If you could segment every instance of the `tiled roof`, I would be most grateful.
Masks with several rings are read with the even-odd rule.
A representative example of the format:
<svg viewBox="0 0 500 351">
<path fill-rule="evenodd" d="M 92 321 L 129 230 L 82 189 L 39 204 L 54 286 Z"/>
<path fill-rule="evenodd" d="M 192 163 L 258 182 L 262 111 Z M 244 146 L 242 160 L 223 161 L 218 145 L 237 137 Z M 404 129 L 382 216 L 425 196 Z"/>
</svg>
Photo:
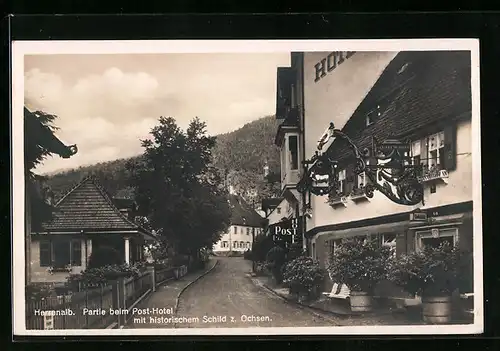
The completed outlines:
<svg viewBox="0 0 500 351">
<path fill-rule="evenodd" d="M 271 198 L 263 199 L 262 202 L 262 209 L 265 211 L 276 208 L 283 200 L 285 198 L 281 197 L 279 198 Z"/>
<path fill-rule="evenodd" d="M 470 52 L 436 51 L 435 52 L 399 53 L 387 67 L 363 101 L 342 130 L 348 135 L 360 149 L 370 145 L 372 135 L 381 140 L 391 137 L 404 139 L 416 131 L 431 125 L 445 124 L 461 116 L 466 116 L 471 112 Z M 352 153 L 345 142 L 341 140 L 335 140 L 329 148 L 331 155 L 341 162 L 351 157 Z M 375 123 L 369 126 L 365 125 L 366 113 L 378 105 L 381 105 L 381 115 L 377 117 Z"/>
<path fill-rule="evenodd" d="M 253 227 L 261 227 L 263 222 L 263 218 L 247 203 L 240 197 L 236 195 L 230 194 L 228 198 L 230 206 L 231 212 L 231 225 L 241 225 Z"/>
<path fill-rule="evenodd" d="M 94 177 L 91 176 L 84 179 L 64 196 L 58 202 L 55 206 L 52 220 L 42 226 L 45 231 L 61 232 L 78 231 L 82 230 L 86 232 L 99 231 L 105 231 L 136 230 L 145 234 L 151 235 L 151 234 L 121 214 L 110 198 Z"/>
</svg>

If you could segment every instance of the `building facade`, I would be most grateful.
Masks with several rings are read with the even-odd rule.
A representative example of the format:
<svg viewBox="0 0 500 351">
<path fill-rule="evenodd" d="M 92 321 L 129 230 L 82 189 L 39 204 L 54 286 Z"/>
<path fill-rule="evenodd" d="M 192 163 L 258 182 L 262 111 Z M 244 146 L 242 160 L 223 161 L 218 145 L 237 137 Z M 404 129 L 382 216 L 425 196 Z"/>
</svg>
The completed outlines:
<svg viewBox="0 0 500 351">
<path fill-rule="evenodd" d="M 379 140 L 394 138 L 411 142 L 412 162 L 422 164 L 423 170 L 420 179 L 424 187 L 424 203 L 414 206 L 397 205 L 375 190 L 374 198 L 367 198 L 362 191 L 368 180 L 363 174 L 354 174 L 354 158 L 347 145 L 336 139 L 327 147 L 332 158 L 339 161 L 339 191 L 328 196 L 303 195 L 305 212 L 304 245 L 310 254 L 324 267 L 329 256 L 341 238 L 375 236 L 380 244 L 392 247 L 395 256 L 444 241 L 459 243 L 462 250 L 472 251 L 472 191 L 471 76 L 470 52 L 434 52 L 367 52 L 293 53 L 286 78 L 278 76 L 277 118 L 282 119 L 282 126 L 276 135 L 297 136 L 299 161 L 310 159 L 316 151 L 319 139 L 331 122 L 350 137 L 360 150 L 371 145 L 373 136 Z M 381 287 L 380 295 L 404 293 Z M 284 178 L 284 186 L 296 186 L 296 179 Z M 325 285 L 325 291 L 333 286 L 331 281 Z M 285 160 L 286 175 L 291 166 Z M 299 166 L 298 177 L 302 176 L 303 168 Z M 469 288 L 473 289 L 471 275 Z"/>
<path fill-rule="evenodd" d="M 223 233 L 220 239 L 213 247 L 213 253 L 217 255 L 227 255 L 231 253 L 241 254 L 248 250 L 252 249 L 253 238 L 262 233 L 263 219 L 254 209 L 254 208 L 244 201 L 243 197 L 233 194 L 229 194 L 228 201 L 231 208 L 231 216 L 230 225 L 227 232 Z"/>
</svg>

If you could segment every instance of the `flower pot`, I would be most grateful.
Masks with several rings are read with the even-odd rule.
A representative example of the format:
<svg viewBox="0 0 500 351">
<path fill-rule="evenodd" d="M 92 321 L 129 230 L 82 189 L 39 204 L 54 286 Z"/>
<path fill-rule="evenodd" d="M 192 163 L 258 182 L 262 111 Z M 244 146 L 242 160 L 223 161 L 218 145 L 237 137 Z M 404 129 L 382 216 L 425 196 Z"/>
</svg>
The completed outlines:
<svg viewBox="0 0 500 351">
<path fill-rule="evenodd" d="M 435 324 L 445 324 L 451 322 L 451 307 L 452 305 L 450 296 L 443 296 L 439 297 L 422 297 L 422 310 L 423 320 L 428 323 Z"/>
<path fill-rule="evenodd" d="M 361 292 L 351 291 L 350 294 L 350 302 L 351 310 L 354 312 L 368 312 L 372 311 L 373 299 L 372 295 L 371 297 L 367 292 Z"/>
</svg>

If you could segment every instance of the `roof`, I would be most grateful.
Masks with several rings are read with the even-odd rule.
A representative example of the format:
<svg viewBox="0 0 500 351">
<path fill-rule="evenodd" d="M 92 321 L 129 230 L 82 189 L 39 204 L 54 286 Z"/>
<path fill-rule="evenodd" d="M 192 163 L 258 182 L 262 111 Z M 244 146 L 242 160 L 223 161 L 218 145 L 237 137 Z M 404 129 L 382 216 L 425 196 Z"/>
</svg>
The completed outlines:
<svg viewBox="0 0 500 351">
<path fill-rule="evenodd" d="M 281 197 L 279 198 L 271 198 L 263 199 L 262 202 L 262 206 L 261 206 L 264 211 L 268 211 L 267 210 L 276 208 L 283 200 L 285 198 Z"/>
<path fill-rule="evenodd" d="M 91 176 L 85 178 L 65 195 L 55 204 L 54 209 L 53 217 L 51 221 L 42 225 L 43 231 L 71 232 L 83 230 L 88 233 L 95 231 L 108 231 L 113 232 L 137 230 L 139 232 L 154 237 L 154 235 L 122 215 L 108 195 L 98 182 L 95 177 Z"/>
<path fill-rule="evenodd" d="M 431 125 L 445 124 L 461 116 L 470 116 L 471 106 L 471 87 L 470 78 L 471 70 L 470 51 L 432 51 L 428 52 L 401 52 L 392 60 L 342 130 L 348 135 L 360 149 L 370 145 L 372 135 L 381 140 L 391 137 L 403 139 L 407 138 L 417 131 Z M 352 153 L 344 140 L 336 139 L 330 146 L 328 152 L 336 159 L 341 162 L 351 157 Z M 365 125 L 366 114 L 377 106 L 381 107 L 376 122 L 369 126 Z"/>
<path fill-rule="evenodd" d="M 231 225 L 239 225 L 253 227 L 261 227 L 263 222 L 263 218 L 242 198 L 236 195 L 230 194 L 228 198 L 230 206 L 231 212 Z"/>
<path fill-rule="evenodd" d="M 74 155 L 77 151 L 76 145 L 67 146 L 55 136 L 50 128 L 42 124 L 38 118 L 37 112 L 33 112 L 24 107 L 24 116 L 25 128 L 30 131 L 28 132 L 31 137 L 35 138 L 34 142 L 51 153 L 57 154 L 64 158 L 68 158 Z"/>
</svg>

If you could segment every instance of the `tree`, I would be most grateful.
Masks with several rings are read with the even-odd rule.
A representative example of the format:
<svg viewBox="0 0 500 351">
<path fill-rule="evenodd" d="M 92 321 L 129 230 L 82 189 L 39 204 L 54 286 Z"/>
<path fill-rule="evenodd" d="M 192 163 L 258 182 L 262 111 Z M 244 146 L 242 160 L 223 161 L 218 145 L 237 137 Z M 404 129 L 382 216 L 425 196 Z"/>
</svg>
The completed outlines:
<svg viewBox="0 0 500 351">
<path fill-rule="evenodd" d="M 129 162 L 127 168 L 131 174 L 130 185 L 135 188 L 135 199 L 138 205 L 139 215 L 147 217 L 151 227 L 179 253 L 195 256 L 201 248 L 211 248 L 229 226 L 230 212 L 226 191 L 221 178 L 216 169 L 211 167 L 212 157 L 212 150 L 215 144 L 215 138 L 206 135 L 206 124 L 195 117 L 185 133 L 177 125 L 173 117 L 159 117 L 159 124 L 151 130 L 151 139 L 141 141 L 145 152 L 142 156 Z"/>
</svg>

